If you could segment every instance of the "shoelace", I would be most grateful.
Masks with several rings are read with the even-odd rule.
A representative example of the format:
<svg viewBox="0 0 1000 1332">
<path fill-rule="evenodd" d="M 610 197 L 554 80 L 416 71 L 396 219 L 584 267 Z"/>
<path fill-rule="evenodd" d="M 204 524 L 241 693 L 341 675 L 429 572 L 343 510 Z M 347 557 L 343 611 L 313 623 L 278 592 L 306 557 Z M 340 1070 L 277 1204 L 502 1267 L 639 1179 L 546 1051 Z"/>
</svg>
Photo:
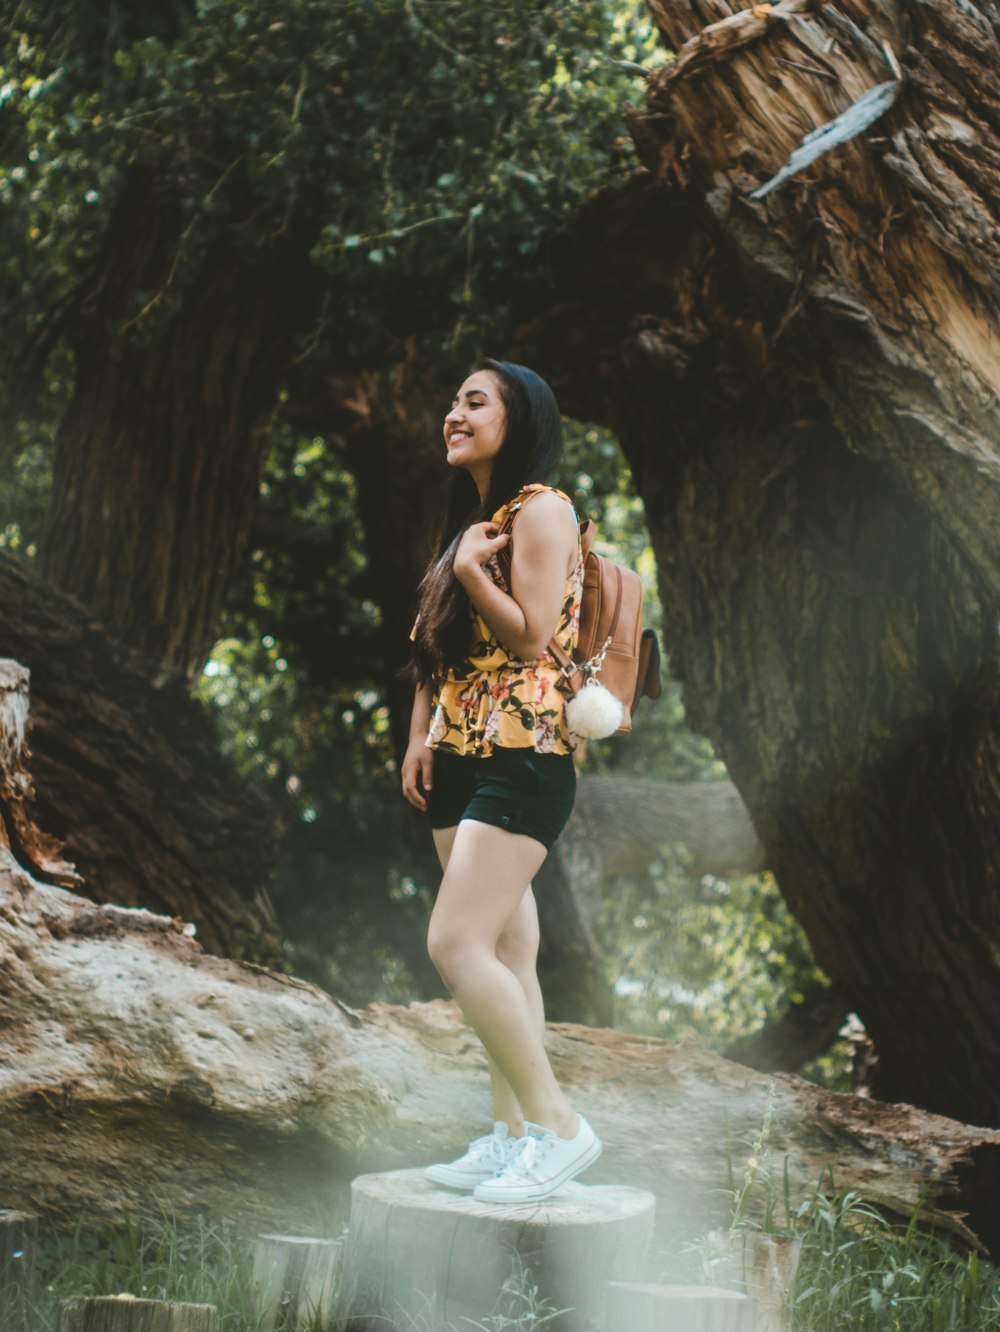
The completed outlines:
<svg viewBox="0 0 1000 1332">
<path fill-rule="evenodd" d="M 507 1166 L 505 1174 L 520 1179 L 528 1179 L 532 1165 L 543 1159 L 552 1141 L 551 1137 L 539 1138 L 529 1135 L 522 1140 L 522 1145 Z"/>
<path fill-rule="evenodd" d="M 472 1144 L 472 1148 L 475 1149 L 477 1155 L 484 1155 L 499 1167 L 505 1166 L 510 1148 L 504 1145 L 509 1143 L 511 1139 L 502 1139 L 494 1133 L 482 1137 Z"/>
</svg>

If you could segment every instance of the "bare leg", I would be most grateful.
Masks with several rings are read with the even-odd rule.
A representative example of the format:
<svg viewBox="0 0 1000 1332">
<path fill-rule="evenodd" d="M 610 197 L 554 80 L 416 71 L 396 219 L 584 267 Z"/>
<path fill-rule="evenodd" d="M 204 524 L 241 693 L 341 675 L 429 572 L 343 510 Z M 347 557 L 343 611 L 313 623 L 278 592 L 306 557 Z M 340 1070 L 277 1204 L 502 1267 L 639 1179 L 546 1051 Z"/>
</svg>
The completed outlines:
<svg viewBox="0 0 1000 1332">
<path fill-rule="evenodd" d="M 536 839 L 465 818 L 457 827 L 431 923 L 427 942 L 431 958 L 511 1090 L 525 1117 L 568 1138 L 577 1134 L 578 1118 L 556 1081 L 544 1049 L 537 1009 L 517 974 L 496 955 L 500 937 L 511 926 L 532 878 L 546 857 L 546 849 Z"/>
<path fill-rule="evenodd" d="M 538 949 L 540 940 L 537 907 L 530 883 L 514 914 L 497 941 L 496 955 L 516 976 L 524 991 L 539 1034 L 544 1035 L 544 1003 L 536 971 Z M 495 1118 L 507 1124 L 511 1136 L 522 1137 L 524 1130 L 524 1116 L 513 1090 L 488 1052 L 487 1057 L 492 1088 Z M 446 871 L 457 827 L 431 830 L 442 868 Z"/>
</svg>

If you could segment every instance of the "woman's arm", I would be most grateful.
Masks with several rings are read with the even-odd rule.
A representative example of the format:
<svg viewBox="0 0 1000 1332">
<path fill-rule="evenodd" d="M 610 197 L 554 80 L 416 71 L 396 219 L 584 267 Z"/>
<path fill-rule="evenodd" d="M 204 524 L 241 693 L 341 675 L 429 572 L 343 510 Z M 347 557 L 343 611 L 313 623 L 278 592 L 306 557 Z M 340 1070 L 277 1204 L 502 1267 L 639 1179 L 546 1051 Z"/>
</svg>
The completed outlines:
<svg viewBox="0 0 1000 1332">
<path fill-rule="evenodd" d="M 430 791 L 432 784 L 434 751 L 425 744 L 430 725 L 433 682 L 429 681 L 416 688 L 411 715 L 409 741 L 401 770 L 403 795 L 409 802 L 422 811 L 426 810 L 427 802 L 422 792 Z"/>
<path fill-rule="evenodd" d="M 490 557 L 505 545 L 510 535 L 489 535 L 497 530 L 490 524 L 475 524 L 465 533 L 456 553 L 454 571 L 476 609 L 496 637 L 512 654 L 524 660 L 535 660 L 549 643 L 557 627 L 564 597 L 567 567 L 578 542 L 578 527 L 570 505 L 556 495 L 540 494 L 519 513 L 516 526 L 517 540 L 513 546 L 510 596 L 497 586 L 483 567 Z"/>
</svg>

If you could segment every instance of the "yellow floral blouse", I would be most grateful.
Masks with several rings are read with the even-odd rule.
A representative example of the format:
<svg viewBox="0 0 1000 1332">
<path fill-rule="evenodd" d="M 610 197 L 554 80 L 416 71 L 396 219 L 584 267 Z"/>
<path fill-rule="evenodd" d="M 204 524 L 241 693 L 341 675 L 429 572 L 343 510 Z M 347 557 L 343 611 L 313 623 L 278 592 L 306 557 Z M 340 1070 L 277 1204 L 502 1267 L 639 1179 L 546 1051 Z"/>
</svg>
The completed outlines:
<svg viewBox="0 0 1000 1332">
<path fill-rule="evenodd" d="M 540 753 L 572 753 L 576 746 L 565 721 L 565 696 L 555 686 L 561 675 L 558 665 L 547 647 L 535 661 L 521 660 L 507 651 L 470 602 L 471 630 L 470 654 L 460 670 L 451 666 L 444 677 L 434 677 L 429 734 L 424 744 L 435 749 L 472 757 L 488 757 L 495 745 L 505 748 L 531 748 Z M 578 638 L 584 563 L 579 541 L 577 562 L 566 582 L 562 609 L 555 636 L 558 643 L 571 657 Z M 491 521 L 500 527 L 512 505 L 530 491 L 549 490 L 573 505 L 568 495 L 554 487 L 532 483 L 494 513 Z M 508 591 L 495 554 L 484 566 L 497 586 Z M 415 638 L 416 624 L 409 637 Z"/>
</svg>

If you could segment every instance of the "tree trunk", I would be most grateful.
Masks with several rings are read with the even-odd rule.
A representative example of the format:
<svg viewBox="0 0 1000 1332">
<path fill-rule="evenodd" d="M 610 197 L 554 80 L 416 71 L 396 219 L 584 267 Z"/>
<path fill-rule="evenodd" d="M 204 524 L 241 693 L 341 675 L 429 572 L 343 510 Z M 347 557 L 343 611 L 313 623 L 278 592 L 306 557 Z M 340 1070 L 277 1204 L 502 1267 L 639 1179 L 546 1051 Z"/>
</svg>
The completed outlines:
<svg viewBox="0 0 1000 1332">
<path fill-rule="evenodd" d="M 20 560 L 0 552 L 0 604 L 4 609 L 4 649 L 16 657 L 0 676 L 0 750 L 9 779 L 0 803 L 6 843 L 24 869 L 48 882 L 72 886 L 97 901 L 146 907 L 193 923 L 206 950 L 281 966 L 283 944 L 268 892 L 276 855 L 276 817 L 262 795 L 236 774 L 221 752 L 213 716 L 189 698 L 176 677 L 164 681 L 145 659 L 120 647 L 71 599 L 51 587 Z M 33 698 L 30 719 L 31 777 L 26 770 L 25 735 L 28 725 L 28 667 Z"/>
<path fill-rule="evenodd" d="M 402 1008 L 377 1004 L 355 1013 L 313 986 L 267 969 L 206 955 L 178 920 L 86 900 L 33 879 L 0 847 L 0 1192 L 11 1207 L 29 1206 L 54 1223 L 115 1224 L 125 1216 L 159 1216 L 166 1202 L 182 1224 L 198 1213 L 221 1214 L 292 1234 L 327 1234 L 335 1187 L 358 1173 L 448 1160 L 491 1121 L 486 1059 L 453 1005 L 439 1001 Z M 728 1218 L 727 1154 L 760 1134 L 765 1115 L 770 1125 L 761 1169 L 778 1187 L 786 1155 L 792 1206 L 810 1195 L 824 1165 L 834 1161 L 838 1188 L 852 1188 L 904 1218 L 913 1212 L 926 1187 L 922 1216 L 971 1243 L 974 1235 L 1000 1251 L 995 1195 L 1000 1179 L 1000 1131 L 970 1127 L 908 1107 L 835 1094 L 791 1076 L 764 1077 L 696 1047 L 616 1031 L 551 1025 L 546 1041 L 558 1078 L 600 1132 L 606 1149 L 586 1181 L 633 1184 L 658 1194 L 658 1229 L 665 1238 L 689 1237 Z M 749 1214 L 759 1215 L 767 1192 L 750 1196 Z"/>
<path fill-rule="evenodd" d="M 443 420 L 458 383 L 442 379 L 440 365 L 421 360 L 411 337 L 400 360 L 390 371 L 379 373 L 347 364 L 317 383 L 310 363 L 297 369 L 282 416 L 307 433 L 335 434 L 342 442 L 356 484 L 369 574 L 380 603 L 383 656 L 380 681 L 390 708 L 394 749 L 401 760 L 407 744 L 414 687 L 397 679 L 395 672 L 409 659 L 409 634 L 413 625 L 416 588 L 431 556 L 436 529 L 445 517 L 445 489 L 449 474 L 442 434 Z"/>
<path fill-rule="evenodd" d="M 748 1296 L 741 1292 L 714 1287 L 617 1282 L 609 1284 L 607 1332 L 660 1332 L 664 1328 L 674 1332 L 755 1332 L 754 1309 Z"/>
<path fill-rule="evenodd" d="M 253 1253 L 254 1332 L 295 1332 L 320 1322 L 325 1324 L 331 1320 L 343 1256 L 343 1241 L 313 1237 L 264 1234 L 257 1236 Z"/>
<path fill-rule="evenodd" d="M 726 1057 L 761 1071 L 796 1071 L 826 1052 L 837 1039 L 849 1016 L 847 1006 L 835 987 L 816 982 L 808 986 L 802 999 L 793 1002 L 782 1016 L 751 1034 L 732 1043 L 725 1050 Z"/>
<path fill-rule="evenodd" d="M 659 566 L 672 675 L 682 681 L 688 720 L 711 737 L 742 795 L 790 907 L 805 928 L 819 963 L 866 1026 L 879 1052 L 875 1091 L 979 1123 L 1000 1123 L 1000 666 L 996 628 L 1000 605 L 1000 458 L 997 454 L 997 206 L 994 136 L 1000 120 L 994 9 L 939 4 L 839 3 L 811 13 L 797 0 L 734 14 L 715 0 L 699 6 L 656 0 L 652 8 L 677 58 L 650 79 L 649 109 L 632 124 L 648 172 L 591 203 L 562 253 L 563 287 L 573 295 L 523 332 L 558 386 L 564 409 L 614 426 L 636 474 Z M 780 170 L 803 137 L 888 80 L 887 106 L 876 125 L 760 198 L 752 196 Z"/>
<path fill-rule="evenodd" d="M 224 591 L 241 556 L 258 492 L 263 445 L 298 328 L 308 326 L 318 284 L 302 237 L 286 240 L 254 262 L 244 259 L 230 234 L 208 250 L 195 274 L 175 280 L 181 223 L 166 185 L 134 168 L 126 179 L 90 277 L 81 290 L 71 336 L 76 366 L 74 394 L 57 435 L 52 494 L 39 566 L 50 580 L 85 603 L 110 632 L 157 663 L 193 678 L 214 640 Z"/>
<path fill-rule="evenodd" d="M 568 831 L 564 831 L 534 879 L 533 886 L 538 912 L 541 941 L 537 969 L 549 1021 L 571 1021 L 593 1026 L 611 1026 L 614 1014 L 613 996 L 604 965 L 604 954 L 599 942 L 590 905 L 578 889 L 566 861 L 571 847 Z"/>
</svg>

